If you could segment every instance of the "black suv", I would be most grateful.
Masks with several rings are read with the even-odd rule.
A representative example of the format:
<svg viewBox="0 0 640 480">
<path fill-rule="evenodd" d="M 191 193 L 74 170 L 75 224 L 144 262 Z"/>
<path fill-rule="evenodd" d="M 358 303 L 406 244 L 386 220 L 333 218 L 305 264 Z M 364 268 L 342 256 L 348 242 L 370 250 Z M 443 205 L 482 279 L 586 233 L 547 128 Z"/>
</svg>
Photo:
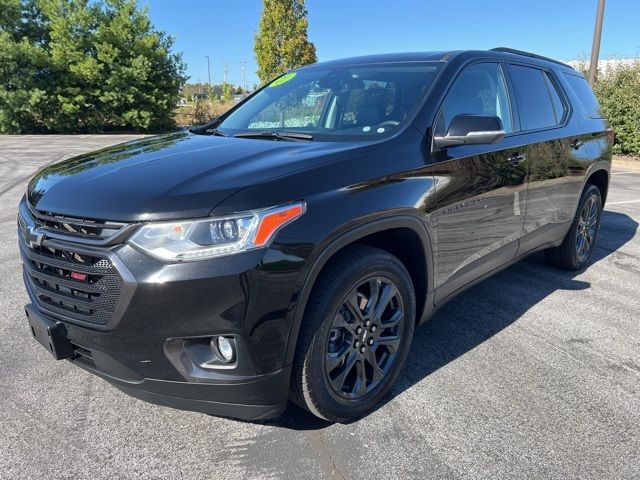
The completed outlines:
<svg viewBox="0 0 640 480">
<path fill-rule="evenodd" d="M 289 398 L 322 419 L 341 421 L 361 415 L 377 403 L 394 382 L 405 361 L 414 330 L 455 294 L 531 253 L 544 249 L 552 265 L 581 270 L 592 256 L 609 180 L 613 136 L 584 77 L 567 65 L 529 53 L 500 48 L 488 51 L 438 52 L 370 56 L 313 64 L 279 77 L 209 124 L 187 131 L 152 137 L 82 156 L 47 167 L 36 175 L 19 207 L 19 241 L 30 304 L 25 307 L 32 334 L 58 359 L 66 358 L 135 397 L 174 407 L 248 419 L 269 418 L 282 414 Z"/>
</svg>

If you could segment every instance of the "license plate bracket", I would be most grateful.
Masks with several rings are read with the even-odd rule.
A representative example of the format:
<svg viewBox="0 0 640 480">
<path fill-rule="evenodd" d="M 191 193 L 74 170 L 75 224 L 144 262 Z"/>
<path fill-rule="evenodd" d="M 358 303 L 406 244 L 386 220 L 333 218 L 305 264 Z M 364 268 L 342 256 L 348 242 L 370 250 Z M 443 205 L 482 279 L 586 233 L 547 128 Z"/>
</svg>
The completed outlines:
<svg viewBox="0 0 640 480">
<path fill-rule="evenodd" d="M 74 357 L 74 349 L 68 339 L 67 332 L 64 324 L 48 319 L 37 312 L 31 305 L 26 305 L 25 310 L 31 333 L 38 342 L 58 360 L 70 358 Z"/>
</svg>

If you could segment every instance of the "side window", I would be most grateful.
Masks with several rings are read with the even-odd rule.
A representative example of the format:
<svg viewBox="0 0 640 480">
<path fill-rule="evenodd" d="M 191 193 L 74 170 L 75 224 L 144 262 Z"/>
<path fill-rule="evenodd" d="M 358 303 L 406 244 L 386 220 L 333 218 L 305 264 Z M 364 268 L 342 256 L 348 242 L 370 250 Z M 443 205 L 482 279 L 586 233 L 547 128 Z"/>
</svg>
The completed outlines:
<svg viewBox="0 0 640 480">
<path fill-rule="evenodd" d="M 550 84 L 549 80 L 545 72 L 536 68 L 517 65 L 509 65 L 509 70 L 511 75 L 518 100 L 518 104 L 521 122 L 524 130 L 532 130 L 556 126 L 564 113 L 562 109 L 562 115 L 558 118 L 559 107 L 555 107 L 552 98 L 552 91 L 556 95 L 560 105 L 563 105 L 554 86 Z M 548 87 L 551 86 L 552 90 Z"/>
<path fill-rule="evenodd" d="M 566 108 L 558 92 L 557 88 L 549 76 L 549 74 L 545 72 L 544 75 L 546 82 L 547 87 L 551 98 L 555 114 L 556 124 L 560 124 L 565 114 Z"/>
<path fill-rule="evenodd" d="M 443 103 L 442 109 L 436 127 L 436 134 L 445 134 L 454 116 L 462 114 L 498 116 L 502 122 L 504 131 L 508 133 L 513 132 L 513 125 L 509 100 L 506 85 L 500 64 L 496 63 L 477 63 L 465 68 L 456 79 Z"/>
<path fill-rule="evenodd" d="M 565 77 L 571 88 L 579 99 L 588 117 L 593 118 L 603 118 L 603 115 L 600 109 L 599 105 L 591 88 L 587 83 L 586 79 L 581 76 L 565 73 Z"/>
</svg>

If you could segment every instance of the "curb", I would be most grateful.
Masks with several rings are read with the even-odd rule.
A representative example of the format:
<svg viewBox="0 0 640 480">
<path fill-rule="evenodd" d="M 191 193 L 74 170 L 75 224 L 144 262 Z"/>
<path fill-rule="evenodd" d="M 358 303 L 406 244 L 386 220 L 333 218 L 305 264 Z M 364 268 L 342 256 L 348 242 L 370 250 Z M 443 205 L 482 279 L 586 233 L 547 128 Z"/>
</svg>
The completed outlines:
<svg viewBox="0 0 640 480">
<path fill-rule="evenodd" d="M 630 170 L 640 170 L 640 160 L 633 157 L 622 157 L 614 156 L 612 160 L 612 167 L 621 169 Z"/>
</svg>

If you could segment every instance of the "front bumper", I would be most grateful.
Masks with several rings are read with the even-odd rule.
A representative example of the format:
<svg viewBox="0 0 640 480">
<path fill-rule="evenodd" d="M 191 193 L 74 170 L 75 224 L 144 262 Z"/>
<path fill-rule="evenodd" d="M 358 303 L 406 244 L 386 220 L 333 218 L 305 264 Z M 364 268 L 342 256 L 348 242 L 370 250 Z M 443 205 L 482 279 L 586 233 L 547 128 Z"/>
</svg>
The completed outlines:
<svg viewBox="0 0 640 480">
<path fill-rule="evenodd" d="M 72 360 L 78 366 L 104 379 L 128 395 L 152 403 L 179 409 L 199 412 L 207 414 L 248 420 L 269 419 L 278 417 L 285 411 L 287 403 L 286 396 L 281 392 L 288 392 L 291 367 L 287 367 L 278 371 L 244 380 L 210 383 L 193 383 L 152 379 L 143 379 L 138 381 L 119 379 L 82 361 Z"/>
<path fill-rule="evenodd" d="M 126 393 L 150 402 L 178 408 L 246 419 L 270 418 L 281 414 L 287 403 L 291 367 L 285 363 L 291 320 L 301 259 L 289 254 L 283 269 L 282 256 L 273 247 L 205 261 L 165 264 L 125 244 L 103 247 L 88 246 L 56 239 L 45 239 L 41 247 L 81 252 L 83 256 L 107 259 L 123 279 L 121 293 L 108 322 L 104 324 L 90 324 L 49 305 L 67 297 L 60 292 L 51 294 L 52 286 L 34 283 L 34 260 L 27 255 L 37 251 L 19 234 L 25 283 L 31 302 L 28 308 L 51 321 L 62 323 L 74 350 L 71 362 L 105 379 Z M 238 360 L 237 368 L 213 371 L 206 377 L 193 378 L 169 359 L 165 349 L 168 339 L 197 339 L 227 334 L 236 338 L 244 353 Z M 62 269 L 54 272 L 59 279 L 74 269 L 59 263 Z M 35 271 L 45 278 L 52 271 Z M 68 277 L 62 283 L 73 286 Z M 43 291 L 47 298 L 47 303 L 42 300 Z"/>
<path fill-rule="evenodd" d="M 275 418 L 283 413 L 286 408 L 288 387 L 291 370 L 290 366 L 268 374 L 244 377 L 210 380 L 206 382 L 189 382 L 142 378 L 116 360 L 97 350 L 90 350 L 73 343 L 64 324 L 41 314 L 34 305 L 30 304 L 24 306 L 34 338 L 38 326 L 54 327 L 45 338 L 39 340 L 58 359 L 66 358 L 75 365 L 104 379 L 128 395 L 156 404 L 214 415 L 251 420 Z"/>
</svg>

